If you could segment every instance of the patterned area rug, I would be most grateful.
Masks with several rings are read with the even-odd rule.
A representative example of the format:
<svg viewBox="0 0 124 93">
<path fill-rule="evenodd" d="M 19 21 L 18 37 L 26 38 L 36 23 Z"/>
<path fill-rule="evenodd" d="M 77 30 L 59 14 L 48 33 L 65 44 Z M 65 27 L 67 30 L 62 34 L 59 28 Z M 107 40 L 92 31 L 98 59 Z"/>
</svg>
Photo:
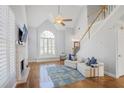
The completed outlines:
<svg viewBox="0 0 124 93">
<path fill-rule="evenodd" d="M 73 83 L 77 81 L 83 80 L 86 78 L 76 70 L 65 66 L 59 65 L 55 66 L 57 67 L 47 67 L 47 71 L 49 76 L 50 76 L 51 79 L 54 84 L 54 87 L 61 87 L 67 84 Z"/>
</svg>

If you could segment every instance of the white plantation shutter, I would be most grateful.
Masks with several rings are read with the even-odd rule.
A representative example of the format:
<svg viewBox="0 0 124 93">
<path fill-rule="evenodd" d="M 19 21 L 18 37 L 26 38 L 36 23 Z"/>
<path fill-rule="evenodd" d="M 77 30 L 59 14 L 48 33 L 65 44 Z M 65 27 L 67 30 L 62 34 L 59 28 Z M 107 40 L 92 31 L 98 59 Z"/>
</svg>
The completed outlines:
<svg viewBox="0 0 124 93">
<path fill-rule="evenodd" d="M 8 86 L 12 79 L 12 77 L 14 77 L 13 73 L 15 73 L 15 35 L 14 16 L 10 9 L 6 6 L 0 6 L 0 87 L 6 87 Z"/>
<path fill-rule="evenodd" d="M 53 33 L 49 31 L 43 31 L 45 32 L 41 32 L 40 35 L 40 55 L 55 55 L 55 37 Z"/>
<path fill-rule="evenodd" d="M 8 57 L 7 52 L 7 46 L 8 48 L 7 43 L 7 39 L 8 41 L 7 36 L 7 29 L 8 31 L 7 26 L 8 26 L 7 17 L 7 8 L 4 6 L 1 7 L 0 5 L 0 87 L 4 87 L 5 85 L 5 83 L 6 85 L 9 77 L 9 64 L 8 66 L 9 63 L 7 57 Z"/>
<path fill-rule="evenodd" d="M 9 44 L 9 60 L 10 66 L 10 70 L 11 78 L 15 72 L 15 22 L 14 24 L 15 21 L 14 16 L 11 10 L 9 10 L 9 33 L 8 31 L 9 35 L 8 34 L 9 38 L 8 40 Z"/>
</svg>

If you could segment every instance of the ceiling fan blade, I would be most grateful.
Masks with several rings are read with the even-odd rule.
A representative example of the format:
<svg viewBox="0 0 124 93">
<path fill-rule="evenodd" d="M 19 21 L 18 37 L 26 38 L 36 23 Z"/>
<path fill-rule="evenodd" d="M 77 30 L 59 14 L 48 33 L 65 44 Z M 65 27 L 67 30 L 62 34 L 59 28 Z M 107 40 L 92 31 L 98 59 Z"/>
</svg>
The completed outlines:
<svg viewBox="0 0 124 93">
<path fill-rule="evenodd" d="M 65 26 L 66 25 L 62 22 L 61 21 L 61 25 Z"/>
<path fill-rule="evenodd" d="M 72 21 L 72 19 L 63 19 L 63 21 Z"/>
</svg>

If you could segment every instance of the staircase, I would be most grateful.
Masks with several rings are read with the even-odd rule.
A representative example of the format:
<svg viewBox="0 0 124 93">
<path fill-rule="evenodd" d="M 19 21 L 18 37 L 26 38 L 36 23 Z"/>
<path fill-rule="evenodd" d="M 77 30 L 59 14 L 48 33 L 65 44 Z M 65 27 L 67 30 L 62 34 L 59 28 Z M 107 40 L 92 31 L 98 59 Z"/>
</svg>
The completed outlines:
<svg viewBox="0 0 124 93">
<path fill-rule="evenodd" d="M 73 52 L 75 56 L 80 49 L 80 44 L 82 40 L 86 37 L 87 34 L 90 41 L 91 35 L 91 31 L 92 31 L 94 30 L 90 30 L 95 26 L 95 24 L 101 21 L 104 21 L 113 11 L 116 7 L 115 5 L 104 5 L 100 6 L 98 13 L 97 13 L 95 18 L 93 20 L 89 25 L 87 29 L 83 35 L 82 36 L 80 40 L 79 41 L 75 41 L 74 44 Z"/>
</svg>

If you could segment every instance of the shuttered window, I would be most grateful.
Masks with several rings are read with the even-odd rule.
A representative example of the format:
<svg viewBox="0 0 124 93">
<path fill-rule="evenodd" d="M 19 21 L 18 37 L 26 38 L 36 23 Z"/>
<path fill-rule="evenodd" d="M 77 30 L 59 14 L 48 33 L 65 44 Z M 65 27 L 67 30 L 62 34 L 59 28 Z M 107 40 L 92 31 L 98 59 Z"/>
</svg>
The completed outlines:
<svg viewBox="0 0 124 93">
<path fill-rule="evenodd" d="M 7 56 L 7 46 L 8 48 L 7 43 L 7 29 L 8 31 L 7 27 L 8 23 L 7 22 L 7 8 L 3 6 L 1 7 L 0 5 L 0 87 L 4 86 L 6 83 L 9 77 L 9 68 Z"/>
<path fill-rule="evenodd" d="M 10 80 L 11 82 L 11 78 L 12 74 L 14 77 L 13 73 L 15 73 L 15 36 L 14 31 L 15 33 L 14 23 L 15 25 L 14 20 L 14 16 L 7 6 L 0 6 L 0 87 L 6 87 L 9 83 Z"/>
<path fill-rule="evenodd" d="M 41 33 L 40 36 L 40 55 L 55 55 L 55 37 L 53 33 L 49 31 L 45 31 Z"/>
<path fill-rule="evenodd" d="M 10 68 L 10 74 L 12 78 L 13 76 L 13 75 L 15 72 L 15 21 L 14 16 L 11 10 L 9 10 L 9 17 L 8 15 L 9 19 L 8 17 L 9 21 L 8 19 L 9 23 L 8 21 L 9 25 L 9 30 L 8 34 L 9 38 L 8 40 L 9 48 L 9 52 L 8 50 L 9 54 L 9 58 Z"/>
</svg>

